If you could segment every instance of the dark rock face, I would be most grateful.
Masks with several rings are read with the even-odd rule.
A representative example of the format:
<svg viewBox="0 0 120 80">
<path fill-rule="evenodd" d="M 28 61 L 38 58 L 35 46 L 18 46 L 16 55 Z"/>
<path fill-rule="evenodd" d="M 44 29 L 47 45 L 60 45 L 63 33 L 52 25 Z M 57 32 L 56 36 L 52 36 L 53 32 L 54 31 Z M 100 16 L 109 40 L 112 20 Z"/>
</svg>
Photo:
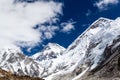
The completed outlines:
<svg viewBox="0 0 120 80">
<path fill-rule="evenodd" d="M 95 71 L 92 75 L 91 72 L 88 74 L 89 75 L 85 77 L 81 80 L 120 80 L 120 65 L 119 67 L 120 63 L 119 64 L 120 60 L 119 62 L 120 58 L 120 55 L 116 55 L 118 56 L 114 57 L 114 59 L 113 59 L 107 64 L 100 69 L 101 70 Z M 119 51 L 119 53 L 120 53 L 120 52 Z"/>
<path fill-rule="evenodd" d="M 117 37 L 119 38 L 117 38 L 113 41 L 112 45 L 108 46 L 106 46 L 106 48 L 104 52 L 104 57 L 103 55 L 104 59 L 100 64 L 101 65 L 97 65 L 99 66 L 97 67 L 93 70 L 89 72 L 88 71 L 88 75 L 87 73 L 79 80 L 120 80 L 120 43 L 119 45 L 120 41 L 120 36 Z"/>
<path fill-rule="evenodd" d="M 120 57 L 120 55 L 117 56 L 113 59 L 99 71 L 96 73 L 94 74 L 99 74 L 98 78 L 99 77 L 112 78 L 114 78 L 119 77 L 120 79 L 120 73 L 118 63 L 119 65 L 118 61 Z"/>
</svg>

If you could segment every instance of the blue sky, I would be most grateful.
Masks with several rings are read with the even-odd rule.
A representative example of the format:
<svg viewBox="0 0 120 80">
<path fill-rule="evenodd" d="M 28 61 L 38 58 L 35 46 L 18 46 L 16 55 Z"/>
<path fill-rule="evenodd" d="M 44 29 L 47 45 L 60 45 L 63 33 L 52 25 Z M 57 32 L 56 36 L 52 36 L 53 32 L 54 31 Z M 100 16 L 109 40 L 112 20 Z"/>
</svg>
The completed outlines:
<svg viewBox="0 0 120 80">
<path fill-rule="evenodd" d="M 36 52 L 37 52 L 42 49 L 42 45 L 44 44 L 45 45 L 49 43 L 49 42 L 56 43 L 57 43 L 66 48 L 82 33 L 85 29 L 89 27 L 90 24 L 100 17 L 111 18 L 109 19 L 114 19 L 120 16 L 120 6 L 119 1 L 115 3 L 114 4 L 115 0 L 112 1 L 114 2 L 109 2 L 109 1 L 105 3 L 101 3 L 102 9 L 100 6 L 94 5 L 101 2 L 98 0 L 60 0 L 60 2 L 62 2 L 64 4 L 63 9 L 63 14 L 64 15 L 60 16 L 60 20 L 57 24 L 59 25 L 60 23 L 65 22 L 71 20 L 74 22 L 74 29 L 70 31 L 71 32 L 67 34 L 65 33 L 57 32 L 55 36 L 52 38 L 48 40 L 46 40 L 41 44 L 32 49 L 30 53 L 29 54 L 26 50 L 25 53 L 28 55 L 30 55 Z M 103 1 L 105 0 L 100 0 Z"/>
<path fill-rule="evenodd" d="M 12 48 L 20 49 L 27 55 L 31 55 L 42 50 L 44 45 L 46 45 L 50 42 L 53 43 L 57 43 L 62 46 L 66 48 L 87 28 L 89 27 L 89 25 L 99 18 L 102 17 L 108 18 L 110 19 L 114 19 L 120 16 L 120 0 L 8 0 L 0 0 L 0 38 L 1 36 L 0 43 L 0 49 L 5 47 Z"/>
</svg>

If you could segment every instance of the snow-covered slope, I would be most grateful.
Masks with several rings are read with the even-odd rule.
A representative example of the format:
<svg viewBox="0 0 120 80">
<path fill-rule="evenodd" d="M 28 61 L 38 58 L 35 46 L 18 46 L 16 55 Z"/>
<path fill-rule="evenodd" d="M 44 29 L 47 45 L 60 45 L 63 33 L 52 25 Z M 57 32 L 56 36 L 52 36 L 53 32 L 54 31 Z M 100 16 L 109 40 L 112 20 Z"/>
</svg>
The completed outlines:
<svg viewBox="0 0 120 80">
<path fill-rule="evenodd" d="M 61 55 L 62 55 L 63 51 L 67 50 L 66 49 L 58 44 L 54 43 L 48 43 L 41 52 L 39 52 L 33 55 L 32 58 L 38 60 L 36 61 L 49 60 L 55 58 L 56 58 Z"/>
<path fill-rule="evenodd" d="M 5 69 L 3 70 L 9 71 L 15 74 L 21 75 L 25 75 L 37 77 L 41 77 L 45 76 L 45 74 L 49 75 L 46 73 L 53 59 L 54 59 L 62 55 L 62 52 L 65 51 L 65 50 L 66 49 L 61 46 L 55 43 L 49 43 L 49 44 L 45 46 L 43 50 L 41 52 L 37 53 L 31 57 L 29 57 L 23 54 L 20 50 L 12 49 L 4 48 L 6 49 L 1 49 L 0 52 L 0 68 Z"/>
<path fill-rule="evenodd" d="M 85 80 L 89 80 L 89 78 L 84 77 L 94 72 L 98 71 L 104 66 L 110 62 L 115 56 L 117 56 L 120 51 L 118 51 L 120 46 L 120 18 L 118 18 L 114 20 L 112 20 L 104 18 L 100 18 L 97 20 L 82 34 L 66 49 L 57 44 L 53 43 L 49 43 L 41 52 L 37 53 L 30 58 L 26 56 L 20 52 L 15 50 L 7 49 L 9 50 L 0 50 L 0 67 L 5 70 L 13 72 L 19 74 L 23 74 L 32 76 L 36 76 L 43 77 L 47 80 L 81 80 L 81 79 Z M 101 70 L 100 73 L 102 72 Z"/>
<path fill-rule="evenodd" d="M 120 33 L 120 18 L 115 19 L 117 20 L 112 20 L 104 18 L 100 18 L 94 22 L 89 28 L 74 41 L 67 49 L 63 54 L 61 57 L 59 57 L 52 62 L 50 70 L 54 70 L 52 69 L 55 68 L 55 73 L 47 77 L 46 80 L 80 80 L 81 77 L 85 74 L 86 74 L 91 71 L 97 68 L 100 64 L 104 62 L 108 59 L 111 54 L 107 54 L 106 51 L 107 47 L 113 45 L 115 39 L 119 38 Z M 118 47 L 120 45 L 119 43 L 115 43 L 118 44 L 114 47 Z M 120 41 L 119 39 L 118 40 Z"/>
<path fill-rule="evenodd" d="M 56 72 L 56 68 L 55 67 L 54 69 L 52 64 L 54 60 L 55 62 L 57 58 L 63 55 L 63 53 L 66 49 L 58 44 L 54 43 L 48 43 L 48 45 L 46 45 L 42 51 L 38 53 L 37 53 L 34 55 L 30 57 L 32 58 L 37 61 L 38 61 L 38 62 L 44 70 L 43 69 L 42 77 L 45 77 L 55 72 Z M 52 70 L 51 68 L 52 66 Z"/>
<path fill-rule="evenodd" d="M 20 51 L 13 49 L 1 49 L 0 52 L 0 68 L 5 69 L 3 70 L 9 71 L 15 74 L 22 75 L 24 75 L 35 76 L 33 77 L 37 76 L 38 77 L 39 76 L 40 77 L 43 70 L 42 69 L 44 68 L 41 68 L 40 64 L 39 64 L 32 59 L 26 56 Z"/>
</svg>

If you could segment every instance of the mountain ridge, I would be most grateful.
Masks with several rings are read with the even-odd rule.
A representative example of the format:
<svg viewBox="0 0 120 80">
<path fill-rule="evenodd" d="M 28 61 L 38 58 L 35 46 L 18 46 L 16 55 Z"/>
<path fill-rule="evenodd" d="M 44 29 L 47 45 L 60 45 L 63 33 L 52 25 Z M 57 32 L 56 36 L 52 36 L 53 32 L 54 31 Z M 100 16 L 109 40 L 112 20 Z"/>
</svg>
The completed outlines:
<svg viewBox="0 0 120 80">
<path fill-rule="evenodd" d="M 19 61 L 16 59 L 20 59 L 16 56 L 12 55 L 13 56 L 16 58 L 15 61 L 18 61 L 20 65 L 22 60 L 22 62 L 25 62 L 30 63 L 31 61 L 34 63 L 28 64 L 27 65 L 29 70 L 25 72 L 25 68 L 21 69 L 23 72 L 28 73 L 30 73 L 26 75 L 35 76 L 36 76 L 44 78 L 47 80 L 91 80 L 93 79 L 91 76 L 94 76 L 95 80 L 100 79 L 102 78 L 96 78 L 96 77 L 98 73 L 96 72 L 101 72 L 102 74 L 102 70 L 100 69 L 104 69 L 106 65 L 112 60 L 114 60 L 114 56 L 118 55 L 120 53 L 115 51 L 119 50 L 120 44 L 120 33 L 119 35 L 120 29 L 120 18 L 118 17 L 117 19 L 113 20 L 101 17 L 90 25 L 82 34 L 69 45 L 67 49 L 55 43 L 50 43 L 44 47 L 44 49 L 40 52 L 35 54 L 35 56 L 25 58 L 25 54 L 21 54 L 19 55 L 23 55 L 24 59 L 23 59 Z M 8 58 L 6 58 L 4 59 L 8 60 Z M 22 63 L 22 64 L 26 66 L 26 65 Z M 8 67 L 11 65 L 7 65 Z M 36 75 L 33 73 L 37 73 Z M 9 61 L 6 61 L 6 62 L 7 63 Z M 12 54 L 12 52 L 9 53 Z M 1 57 L 3 57 L 2 54 Z M 96 74 L 96 76 L 93 75 Z M 1 61 L 2 63 L 2 58 Z"/>
<path fill-rule="evenodd" d="M 34 59 L 38 60 L 36 59 L 42 60 L 49 60 L 51 58 L 49 57 L 54 58 L 58 58 L 56 57 L 62 55 L 62 52 L 66 50 L 65 48 L 56 43 L 49 43 L 45 46 L 44 47 L 42 51 L 35 54 L 30 57 Z M 41 59 L 41 57 L 43 57 L 44 55 L 44 59 Z M 49 55 L 51 56 L 48 56 Z M 49 59 L 47 59 L 47 58 L 48 58 Z"/>
<path fill-rule="evenodd" d="M 28 75 L 32 77 L 37 77 L 35 76 L 40 77 L 41 76 L 40 73 L 42 73 L 42 68 L 39 63 L 38 63 L 32 59 L 27 56 L 26 57 L 23 53 L 13 49 L 7 49 L 9 50 L 4 50 L 0 51 L 0 55 L 1 53 L 0 58 L 0 68 L 2 68 L 4 70 L 9 71 L 15 74 L 20 75 Z"/>
<path fill-rule="evenodd" d="M 52 75 L 45 79 L 54 80 L 58 79 L 61 80 L 80 80 L 81 75 L 82 76 L 89 71 L 91 71 L 97 67 L 100 63 L 104 61 L 104 55 L 103 57 L 104 51 L 105 49 L 106 51 L 106 47 L 112 44 L 113 44 L 114 39 L 116 39 L 119 34 L 120 30 L 119 28 L 120 26 L 119 18 L 118 18 L 115 20 L 111 20 L 104 18 L 100 18 L 94 22 L 93 23 L 89 28 L 85 31 L 69 46 L 65 52 L 66 55 L 63 55 L 69 59 L 64 58 L 62 59 L 64 60 L 63 62 L 67 61 L 66 65 L 68 65 L 67 68 L 68 70 L 65 69 L 65 68 L 61 71 L 59 71 L 56 73 Z M 71 60 L 69 60 L 70 57 Z M 63 66 L 64 68 L 64 65 Z M 63 77 L 60 77 L 61 76 Z"/>
</svg>

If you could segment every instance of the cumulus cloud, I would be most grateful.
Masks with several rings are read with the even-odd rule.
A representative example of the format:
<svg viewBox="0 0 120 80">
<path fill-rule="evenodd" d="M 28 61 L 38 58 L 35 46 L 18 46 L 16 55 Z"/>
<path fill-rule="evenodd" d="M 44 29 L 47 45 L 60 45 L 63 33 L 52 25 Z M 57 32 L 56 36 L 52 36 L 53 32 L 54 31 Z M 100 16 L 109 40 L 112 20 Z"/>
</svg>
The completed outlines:
<svg viewBox="0 0 120 80">
<path fill-rule="evenodd" d="M 61 25 L 62 29 L 61 31 L 65 33 L 69 33 L 76 28 L 74 26 L 75 23 L 75 21 L 74 23 L 71 19 L 70 21 L 62 23 Z"/>
<path fill-rule="evenodd" d="M 33 47 L 34 46 L 38 43 L 43 41 L 44 39 L 48 39 L 52 38 L 53 35 L 55 35 L 55 32 L 58 28 L 55 26 L 47 26 L 47 29 L 44 25 L 44 30 L 41 25 L 40 27 L 42 27 L 41 29 L 34 29 L 34 26 L 37 24 L 42 24 L 46 22 L 51 22 L 49 23 L 56 22 L 57 18 L 59 14 L 62 14 L 62 5 L 63 4 L 52 1 L 36 1 L 33 3 L 22 2 L 18 2 L 14 0 L 0 0 L 0 44 L 2 48 L 5 47 L 16 47 L 16 44 L 20 46 L 29 46 Z"/>
<path fill-rule="evenodd" d="M 40 25 L 42 26 L 37 29 L 42 33 L 42 38 L 41 36 L 42 40 L 46 39 L 50 39 L 54 36 L 52 35 L 55 35 L 55 31 L 58 31 L 59 29 L 59 27 L 57 26 L 48 26 Z"/>
<path fill-rule="evenodd" d="M 107 10 L 110 5 L 115 5 L 119 3 L 119 0 L 100 0 L 93 5 L 95 6 L 100 10 Z"/>
</svg>

